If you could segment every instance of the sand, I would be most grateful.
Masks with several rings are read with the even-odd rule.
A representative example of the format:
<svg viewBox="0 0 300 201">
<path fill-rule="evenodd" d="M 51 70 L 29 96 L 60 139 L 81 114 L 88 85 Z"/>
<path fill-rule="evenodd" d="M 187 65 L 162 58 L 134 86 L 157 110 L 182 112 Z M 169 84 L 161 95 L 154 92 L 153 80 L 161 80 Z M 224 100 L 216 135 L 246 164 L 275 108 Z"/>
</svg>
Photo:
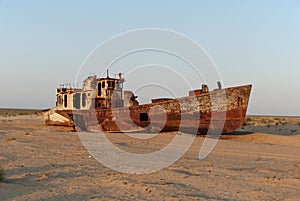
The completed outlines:
<svg viewBox="0 0 300 201">
<path fill-rule="evenodd" d="M 211 154 L 204 160 L 198 160 L 199 149 L 205 137 L 197 136 L 193 144 L 185 155 L 174 164 L 160 171 L 148 174 L 131 174 L 119 173 L 104 166 L 94 159 L 83 146 L 76 132 L 65 129 L 48 127 L 44 126 L 42 116 L 34 115 L 0 117 L 0 161 L 5 172 L 5 180 L 0 185 L 0 200 L 299 200 L 300 194 L 300 126 L 295 123 L 279 125 L 251 125 L 245 126 L 235 133 L 223 136 Z M 163 133 L 159 140 L 151 140 L 146 143 L 140 143 L 136 140 L 130 140 L 122 134 L 107 134 L 111 141 L 124 150 L 135 152 L 142 149 L 147 152 L 159 149 L 174 138 L 175 133 Z"/>
</svg>

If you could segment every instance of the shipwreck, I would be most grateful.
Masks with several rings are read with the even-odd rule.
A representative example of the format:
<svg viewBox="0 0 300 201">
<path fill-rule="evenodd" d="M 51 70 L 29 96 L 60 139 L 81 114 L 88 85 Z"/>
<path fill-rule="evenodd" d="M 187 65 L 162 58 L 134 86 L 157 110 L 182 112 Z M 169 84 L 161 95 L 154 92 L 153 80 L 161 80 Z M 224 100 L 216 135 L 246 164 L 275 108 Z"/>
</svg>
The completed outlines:
<svg viewBox="0 0 300 201">
<path fill-rule="evenodd" d="M 195 130 L 200 134 L 206 134 L 210 127 L 212 121 L 222 123 L 214 125 L 220 125 L 223 133 L 231 132 L 237 129 L 243 124 L 247 109 L 252 86 L 248 85 L 226 88 L 223 89 L 219 81 L 215 90 L 210 91 L 207 85 L 203 84 L 201 88 L 189 91 L 187 96 L 173 99 L 169 98 L 160 98 L 152 99 L 152 103 L 140 105 L 134 93 L 123 89 L 123 84 L 125 80 L 121 72 L 118 77 L 112 78 L 108 76 L 102 78 L 98 78 L 94 75 L 85 79 L 82 88 L 76 88 L 65 85 L 61 85 L 56 90 L 56 107 L 43 112 L 46 125 L 59 126 L 68 126 L 72 127 L 76 130 L 113 132 L 130 132 L 137 131 L 150 132 L 177 131 L 179 130 L 184 131 Z"/>
</svg>

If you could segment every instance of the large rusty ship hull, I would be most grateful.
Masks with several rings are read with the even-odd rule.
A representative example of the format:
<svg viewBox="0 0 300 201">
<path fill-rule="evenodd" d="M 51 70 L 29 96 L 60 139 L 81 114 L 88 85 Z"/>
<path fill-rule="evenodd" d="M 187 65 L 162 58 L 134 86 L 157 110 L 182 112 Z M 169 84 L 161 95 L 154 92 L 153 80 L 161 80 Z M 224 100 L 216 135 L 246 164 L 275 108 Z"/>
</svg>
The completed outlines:
<svg viewBox="0 0 300 201">
<path fill-rule="evenodd" d="M 204 94 L 191 94 L 189 96 L 172 100 L 164 100 L 149 104 L 139 105 L 128 107 L 104 109 L 76 110 L 58 110 L 57 113 L 69 119 L 77 130 L 116 132 L 127 132 L 138 131 L 149 132 L 172 131 L 179 131 L 206 134 L 209 129 L 222 131 L 224 133 L 232 132 L 239 128 L 243 123 L 247 110 L 252 85 L 246 85 L 235 87 L 215 90 Z"/>
</svg>

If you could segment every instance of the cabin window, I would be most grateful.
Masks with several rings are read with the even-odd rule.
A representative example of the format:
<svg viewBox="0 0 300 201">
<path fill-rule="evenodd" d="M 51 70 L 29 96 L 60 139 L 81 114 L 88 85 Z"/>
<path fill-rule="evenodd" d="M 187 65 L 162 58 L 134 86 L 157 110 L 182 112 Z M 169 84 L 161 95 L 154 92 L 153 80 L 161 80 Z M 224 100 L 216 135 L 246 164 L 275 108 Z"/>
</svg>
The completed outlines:
<svg viewBox="0 0 300 201">
<path fill-rule="evenodd" d="M 107 81 L 107 86 L 110 88 L 114 88 L 115 86 L 115 82 L 113 81 Z"/>
<path fill-rule="evenodd" d="M 140 113 L 140 121 L 148 121 L 149 120 L 148 115 L 147 113 Z"/>
<path fill-rule="evenodd" d="M 98 94 L 97 92 L 98 96 L 101 96 L 101 83 L 99 81 L 98 86 Z"/>
<path fill-rule="evenodd" d="M 59 96 L 57 98 L 57 105 L 61 105 L 62 103 L 62 98 L 63 97 Z"/>
<path fill-rule="evenodd" d="M 102 84 L 102 88 L 105 88 L 105 81 L 101 82 Z"/>
<path fill-rule="evenodd" d="M 82 107 L 85 107 L 86 105 L 86 93 L 82 93 Z"/>
<path fill-rule="evenodd" d="M 76 93 L 73 97 L 73 107 L 77 109 L 80 109 L 80 102 L 81 94 L 80 93 Z"/>
<path fill-rule="evenodd" d="M 68 100 L 67 95 L 64 95 L 64 107 L 66 108 L 68 106 L 68 102 L 67 104 Z"/>
</svg>

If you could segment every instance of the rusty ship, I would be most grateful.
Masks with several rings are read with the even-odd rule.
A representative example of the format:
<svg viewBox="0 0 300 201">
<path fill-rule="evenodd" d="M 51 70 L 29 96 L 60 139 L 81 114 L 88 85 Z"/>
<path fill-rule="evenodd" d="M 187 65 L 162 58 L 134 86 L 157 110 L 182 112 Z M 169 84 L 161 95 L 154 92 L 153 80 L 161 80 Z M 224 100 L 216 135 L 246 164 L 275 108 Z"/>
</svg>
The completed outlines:
<svg viewBox="0 0 300 201">
<path fill-rule="evenodd" d="M 213 121 L 213 129 L 220 130 L 224 133 L 233 132 L 243 124 L 247 109 L 252 85 L 246 85 L 226 88 L 222 88 L 220 82 L 217 83 L 217 88 L 210 91 L 207 85 L 203 84 L 199 89 L 192 90 L 188 92 L 187 96 L 173 99 L 169 98 L 160 98 L 152 99 L 150 104 L 139 104 L 134 93 L 130 91 L 123 90 L 123 84 L 125 80 L 123 74 L 119 73 L 118 77 L 110 77 L 98 78 L 96 75 L 90 76 L 84 80 L 82 88 L 75 88 L 70 85 L 61 85 L 56 90 L 56 107 L 44 111 L 44 117 L 46 125 L 67 126 L 73 127 L 75 130 L 117 132 L 124 132 L 147 131 L 152 132 L 175 131 L 197 131 L 198 134 L 206 134 L 211 127 Z"/>
</svg>

